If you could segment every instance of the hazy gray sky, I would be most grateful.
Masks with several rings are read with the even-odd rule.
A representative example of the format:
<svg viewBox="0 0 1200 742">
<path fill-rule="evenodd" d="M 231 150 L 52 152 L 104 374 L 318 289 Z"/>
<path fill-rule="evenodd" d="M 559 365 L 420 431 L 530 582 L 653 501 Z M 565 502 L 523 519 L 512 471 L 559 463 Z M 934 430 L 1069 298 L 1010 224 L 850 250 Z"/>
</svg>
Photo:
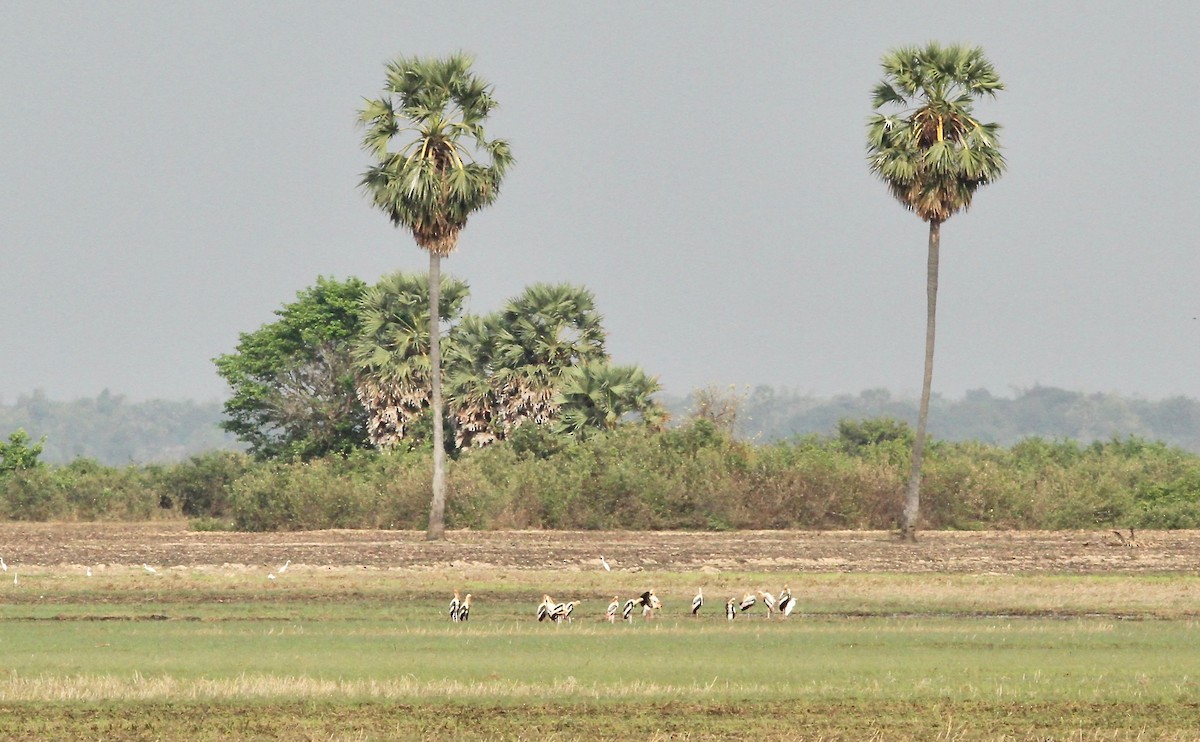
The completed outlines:
<svg viewBox="0 0 1200 742">
<path fill-rule="evenodd" d="M 380 91 L 387 59 L 470 51 L 501 103 L 488 132 L 510 139 L 517 161 L 495 206 L 474 217 L 444 269 L 472 284 L 471 311 L 489 311 L 533 281 L 580 282 L 595 291 L 616 361 L 639 364 L 677 395 L 706 384 L 764 384 L 823 395 L 880 387 L 911 395 L 919 390 L 923 348 L 926 226 L 892 200 L 864 165 L 865 124 L 881 55 L 891 47 L 934 40 L 980 44 L 1009 88 L 977 111 L 1000 124 L 1010 171 L 944 226 L 935 391 L 951 397 L 979 387 L 1001 394 L 1038 384 L 1148 396 L 1200 395 L 1200 172 L 1193 126 L 1200 120 L 1200 67 L 1195 57 L 1200 3 L 1061 2 L 663 3 L 468 3 L 64 2 L 15 0 L 0 10 L 0 400 L 39 389 L 61 400 L 110 390 L 137 398 L 223 399 L 226 389 L 210 363 L 321 275 L 374 279 L 393 270 L 425 271 L 426 255 L 370 205 L 355 185 L 367 164 L 354 121 L 361 100 Z"/>
</svg>

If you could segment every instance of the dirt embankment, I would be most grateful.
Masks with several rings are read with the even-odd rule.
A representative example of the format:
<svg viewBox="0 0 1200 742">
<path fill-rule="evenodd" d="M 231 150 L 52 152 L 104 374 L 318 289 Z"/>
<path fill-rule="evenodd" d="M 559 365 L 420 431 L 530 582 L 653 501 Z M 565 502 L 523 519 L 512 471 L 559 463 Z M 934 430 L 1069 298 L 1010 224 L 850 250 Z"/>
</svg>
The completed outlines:
<svg viewBox="0 0 1200 742">
<path fill-rule="evenodd" d="M 556 569 L 597 568 L 602 554 L 614 569 L 823 572 L 978 573 L 1188 573 L 1200 571 L 1200 531 L 1148 531 L 1137 534 L 1137 546 L 1107 530 L 1058 532 L 924 532 L 917 544 L 905 544 L 884 532 L 844 532 L 769 531 L 713 533 L 655 532 L 486 532 L 452 531 L 444 542 L 427 542 L 422 533 L 407 531 L 333 531 L 277 533 L 190 532 L 183 522 L 127 524 L 50 524 L 0 523 L 0 555 L 10 563 L 30 565 L 85 564 L 191 566 L 230 564 L 274 565 L 285 552 L 296 564 L 375 567 L 379 568 L 471 564 L 520 569 Z"/>
</svg>

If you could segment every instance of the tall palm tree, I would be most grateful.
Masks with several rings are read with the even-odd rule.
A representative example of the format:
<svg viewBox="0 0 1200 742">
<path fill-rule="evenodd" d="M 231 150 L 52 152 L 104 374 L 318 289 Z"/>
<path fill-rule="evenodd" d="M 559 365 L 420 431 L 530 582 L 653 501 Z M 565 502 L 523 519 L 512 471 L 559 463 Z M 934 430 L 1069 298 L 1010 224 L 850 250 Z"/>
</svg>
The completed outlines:
<svg viewBox="0 0 1200 742">
<path fill-rule="evenodd" d="M 427 536 L 432 540 L 444 537 L 445 467 L 439 314 L 440 260 L 453 252 L 470 215 L 495 201 L 504 175 L 513 160 L 507 140 L 487 138 L 483 125 L 496 103 L 489 84 L 471 71 L 472 59 L 461 53 L 442 59 L 400 58 L 388 64 L 383 95 L 366 101 L 358 120 L 367 129 L 361 145 L 376 159 L 360 181 L 375 205 L 387 214 L 395 225 L 410 230 L 419 247 L 429 252 L 431 401 L 433 429 L 433 467 L 431 508 Z M 402 140 L 398 149 L 391 149 L 396 139 Z"/>
<path fill-rule="evenodd" d="M 957 45 L 944 47 L 933 41 L 923 47 L 902 47 L 886 53 L 882 60 L 885 77 L 873 90 L 874 115 L 868 121 L 868 160 L 871 171 L 886 183 L 894 198 L 929 224 L 927 271 L 927 321 L 923 386 L 901 526 L 903 538 L 915 541 L 919 507 L 919 491 L 932 377 L 941 224 L 959 211 L 968 209 L 976 189 L 999 178 L 1006 166 L 997 139 L 998 124 L 979 122 L 973 115 L 974 102 L 984 94 L 993 97 L 1004 86 L 980 48 Z M 898 109 L 898 113 L 879 112 L 884 108 Z"/>
</svg>

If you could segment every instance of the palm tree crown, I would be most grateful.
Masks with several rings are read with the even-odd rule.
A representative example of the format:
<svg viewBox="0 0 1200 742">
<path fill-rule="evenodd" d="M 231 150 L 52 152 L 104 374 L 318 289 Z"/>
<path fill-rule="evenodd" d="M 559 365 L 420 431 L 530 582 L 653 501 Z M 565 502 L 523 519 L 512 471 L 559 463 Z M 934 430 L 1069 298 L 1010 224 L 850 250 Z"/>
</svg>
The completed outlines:
<svg viewBox="0 0 1200 742">
<path fill-rule="evenodd" d="M 944 47 L 933 41 L 924 47 L 901 47 L 890 52 L 881 59 L 886 76 L 873 90 L 873 106 L 877 111 L 868 121 L 868 161 L 872 172 L 883 180 L 900 203 L 928 222 L 943 222 L 958 211 L 968 208 L 975 190 L 999 178 L 1006 166 L 997 140 L 998 124 L 979 122 L 973 115 L 973 103 L 982 95 L 994 96 L 1004 86 L 980 48 L 955 45 Z M 897 115 L 879 112 L 885 105 L 901 108 Z"/>
<path fill-rule="evenodd" d="M 401 58 L 388 64 L 383 97 L 367 99 L 358 119 L 366 130 L 361 145 L 377 160 L 360 181 L 378 208 L 387 213 L 395 225 L 409 228 L 419 246 L 444 257 L 457 247 L 458 236 L 471 213 L 492 203 L 498 195 L 500 183 L 513 158 L 507 140 L 488 140 L 482 124 L 496 104 L 489 85 L 471 71 L 472 58 L 461 53 L 444 59 Z M 412 139 L 396 150 L 389 149 L 394 140 L 408 134 Z M 484 153 L 490 162 L 479 161 Z"/>
</svg>

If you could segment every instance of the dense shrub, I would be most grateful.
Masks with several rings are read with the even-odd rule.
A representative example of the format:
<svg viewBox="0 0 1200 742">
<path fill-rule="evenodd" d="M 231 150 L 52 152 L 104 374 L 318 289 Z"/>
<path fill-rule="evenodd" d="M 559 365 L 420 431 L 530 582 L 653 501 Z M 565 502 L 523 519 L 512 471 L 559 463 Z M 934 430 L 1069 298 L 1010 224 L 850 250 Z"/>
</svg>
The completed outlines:
<svg viewBox="0 0 1200 742">
<path fill-rule="evenodd" d="M 748 529 L 771 528 L 868 529 L 896 527 L 907 476 L 911 441 L 904 428 L 892 424 L 843 426 L 837 438 L 808 437 L 760 446 L 736 440 L 710 422 L 702 420 L 661 433 L 633 425 L 574 444 L 530 429 L 508 442 L 466 452 L 449 466 L 446 519 L 449 528 L 496 529 Z M 0 517 L 29 520 L 137 519 L 188 516 L 210 528 L 229 523 L 243 530 L 291 530 L 329 528 L 424 529 L 430 500 L 429 451 L 380 453 L 366 451 L 303 462 L 254 462 L 242 454 L 215 451 L 173 466 L 110 468 L 85 459 L 64 467 L 41 466 L 0 475 Z M 1137 527 L 1162 528 L 1200 527 L 1200 457 L 1160 444 L 1134 438 L 1089 444 L 1029 438 L 1008 449 L 979 443 L 931 442 L 927 449 L 922 496 L 923 527 L 932 529 Z"/>
</svg>

